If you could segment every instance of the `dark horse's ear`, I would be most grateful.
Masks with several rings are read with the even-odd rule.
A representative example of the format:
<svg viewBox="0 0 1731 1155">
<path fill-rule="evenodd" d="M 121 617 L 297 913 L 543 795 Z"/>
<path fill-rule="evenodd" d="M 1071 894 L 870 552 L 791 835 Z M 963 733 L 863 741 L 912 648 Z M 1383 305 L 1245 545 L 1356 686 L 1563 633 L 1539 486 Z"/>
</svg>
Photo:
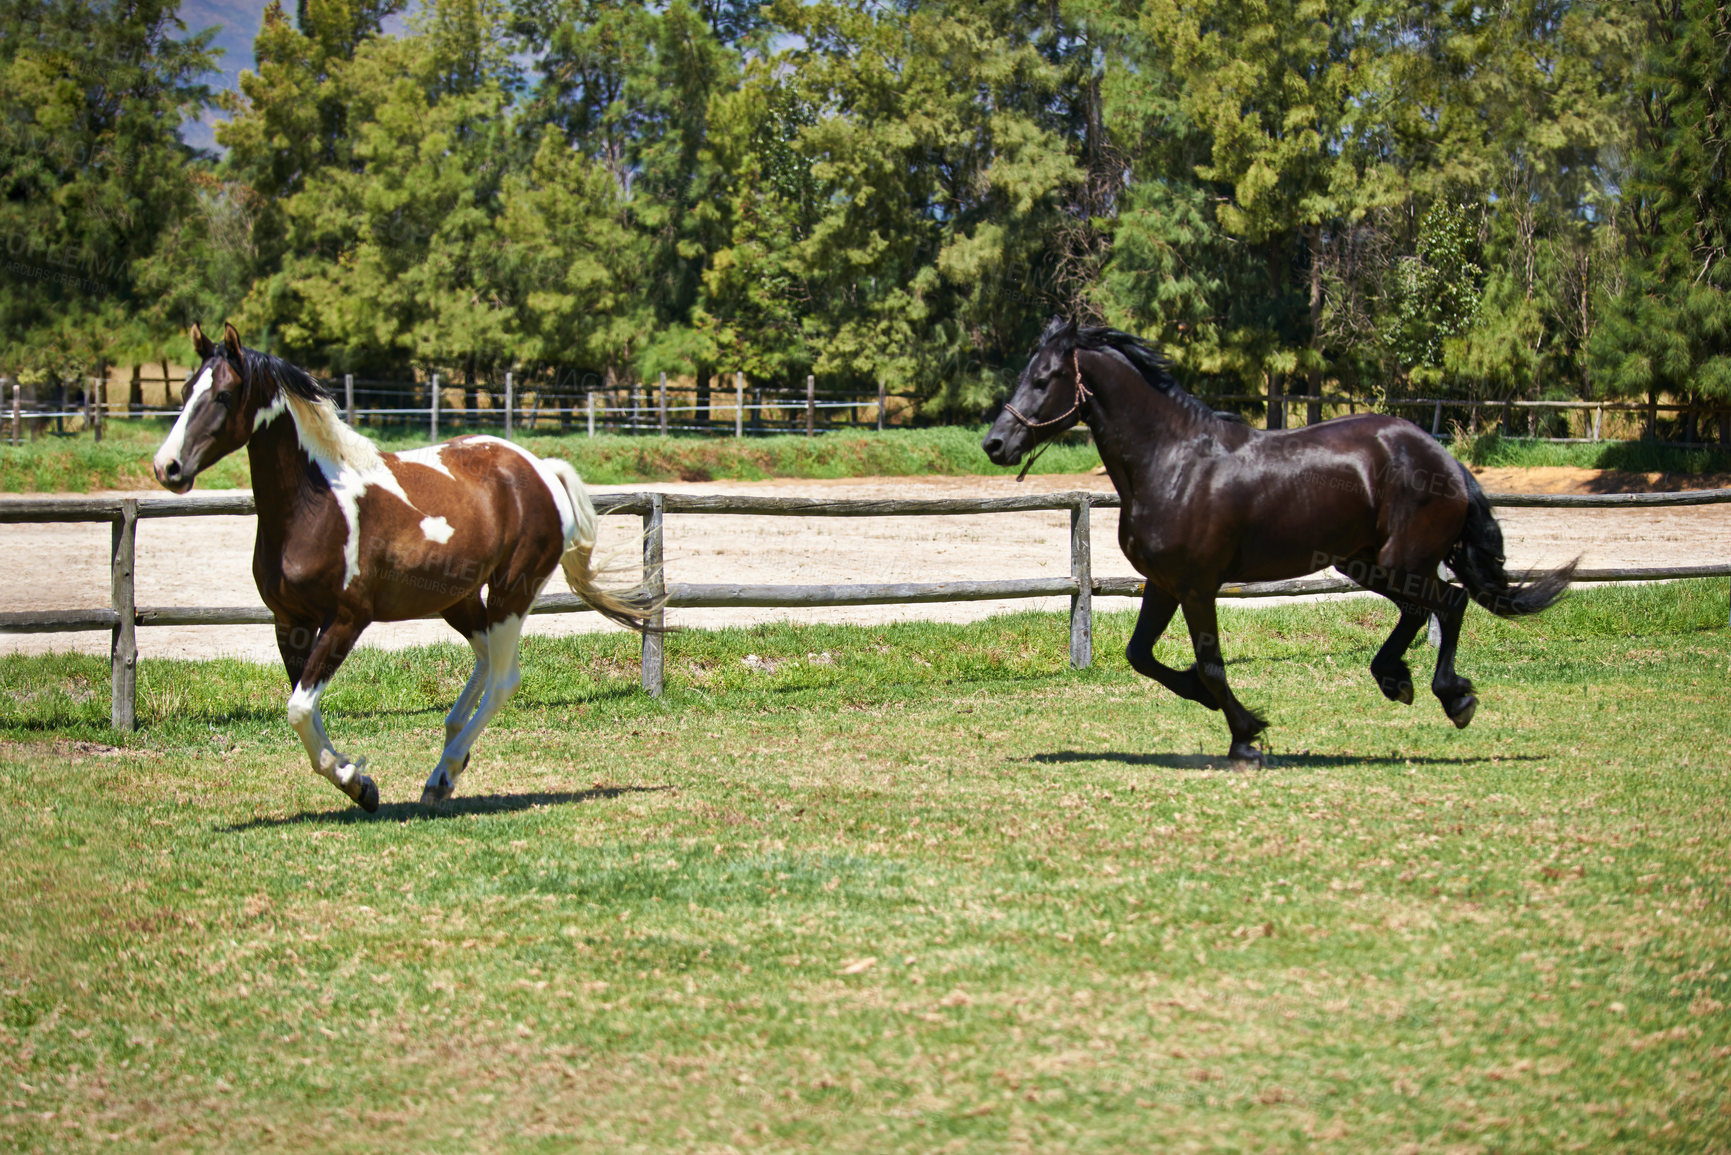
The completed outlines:
<svg viewBox="0 0 1731 1155">
<path fill-rule="evenodd" d="M 1061 336 L 1074 332 L 1075 326 L 1073 321 L 1059 314 L 1053 314 L 1049 320 L 1042 338 L 1043 344 Z"/>
<path fill-rule="evenodd" d="M 224 343 L 229 357 L 238 363 L 241 359 L 242 353 L 241 341 L 238 332 L 232 324 L 225 322 Z"/>
<path fill-rule="evenodd" d="M 194 322 L 190 330 L 189 336 L 196 355 L 201 362 L 209 359 L 215 351 L 216 346 L 203 332 L 199 324 Z"/>
</svg>

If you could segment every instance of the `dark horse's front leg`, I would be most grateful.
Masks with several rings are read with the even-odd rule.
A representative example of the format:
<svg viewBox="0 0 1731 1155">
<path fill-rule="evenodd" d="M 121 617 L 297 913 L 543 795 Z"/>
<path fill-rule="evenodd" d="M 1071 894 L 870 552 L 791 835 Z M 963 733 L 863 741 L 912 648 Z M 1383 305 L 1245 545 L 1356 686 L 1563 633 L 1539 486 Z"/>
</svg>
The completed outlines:
<svg viewBox="0 0 1731 1155">
<path fill-rule="evenodd" d="M 1127 660 L 1137 672 L 1158 682 L 1180 697 L 1197 702 L 1213 710 L 1221 708 L 1204 687 L 1194 665 L 1181 672 L 1154 659 L 1153 650 L 1180 604 L 1177 599 L 1150 584 L 1145 586 L 1144 598 L 1139 617 L 1126 651 Z"/>
<path fill-rule="evenodd" d="M 1230 758 L 1236 763 L 1262 765 L 1264 754 L 1252 743 L 1256 736 L 1267 727 L 1267 722 L 1238 701 L 1228 686 L 1219 641 L 1215 597 L 1209 593 L 1188 598 L 1183 603 L 1186 622 L 1190 632 L 1197 663 L 1194 670 L 1202 685 L 1226 715 L 1231 734 Z"/>
</svg>

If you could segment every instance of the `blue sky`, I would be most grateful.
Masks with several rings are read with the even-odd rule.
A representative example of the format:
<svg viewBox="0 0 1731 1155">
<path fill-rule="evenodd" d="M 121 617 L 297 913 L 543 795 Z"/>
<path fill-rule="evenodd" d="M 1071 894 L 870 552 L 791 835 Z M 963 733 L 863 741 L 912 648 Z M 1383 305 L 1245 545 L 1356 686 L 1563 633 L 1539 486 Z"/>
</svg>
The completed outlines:
<svg viewBox="0 0 1731 1155">
<path fill-rule="evenodd" d="M 239 72 L 255 67 L 252 45 L 261 26 L 267 0 L 182 0 L 180 15 L 190 33 L 212 27 L 219 28 L 213 45 L 223 50 L 218 66 L 220 71 L 208 81 L 216 89 L 237 89 Z M 213 124 L 221 117 L 208 111 L 203 122 L 185 125 L 181 137 L 195 147 L 215 149 Z M 402 16 L 396 16 L 385 21 L 385 31 L 394 33 L 403 31 Z M 293 0 L 285 0 L 285 7 L 293 14 Z"/>
</svg>

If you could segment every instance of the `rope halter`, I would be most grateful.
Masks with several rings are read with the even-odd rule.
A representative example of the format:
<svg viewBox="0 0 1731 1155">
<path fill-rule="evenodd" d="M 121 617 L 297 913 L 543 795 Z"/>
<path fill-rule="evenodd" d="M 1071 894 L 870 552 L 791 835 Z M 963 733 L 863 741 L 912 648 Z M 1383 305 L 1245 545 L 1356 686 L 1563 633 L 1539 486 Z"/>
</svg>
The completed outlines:
<svg viewBox="0 0 1731 1155">
<path fill-rule="evenodd" d="M 1034 421 L 1030 419 L 1012 405 L 1006 402 L 1003 408 L 1024 426 L 1030 429 L 1037 429 L 1057 424 L 1064 421 L 1077 413 L 1083 404 L 1092 395 L 1083 382 L 1079 362 L 1079 349 L 1072 349 L 1074 375 L 1075 399 L 1071 407 L 1057 417 L 1044 421 Z"/>
</svg>

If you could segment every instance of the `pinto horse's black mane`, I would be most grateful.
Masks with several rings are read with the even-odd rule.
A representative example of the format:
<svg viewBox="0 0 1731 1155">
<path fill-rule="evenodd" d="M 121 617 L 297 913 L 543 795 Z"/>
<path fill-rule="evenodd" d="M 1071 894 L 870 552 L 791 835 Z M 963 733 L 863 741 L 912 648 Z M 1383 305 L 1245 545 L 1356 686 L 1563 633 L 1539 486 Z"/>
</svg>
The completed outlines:
<svg viewBox="0 0 1731 1155">
<path fill-rule="evenodd" d="M 1042 346 L 1053 345 L 1061 356 L 1077 349 L 1116 353 L 1136 369 L 1150 387 L 1203 415 L 1233 419 L 1236 415 L 1219 413 L 1181 387 L 1171 373 L 1170 363 L 1163 353 L 1137 336 L 1105 326 L 1077 326 L 1068 322 L 1054 322 L 1042 339 Z"/>
<path fill-rule="evenodd" d="M 246 380 L 250 382 L 257 380 L 269 383 L 281 390 L 302 400 L 315 403 L 333 399 L 331 390 L 305 370 L 279 357 L 249 348 L 241 350 Z"/>
</svg>

